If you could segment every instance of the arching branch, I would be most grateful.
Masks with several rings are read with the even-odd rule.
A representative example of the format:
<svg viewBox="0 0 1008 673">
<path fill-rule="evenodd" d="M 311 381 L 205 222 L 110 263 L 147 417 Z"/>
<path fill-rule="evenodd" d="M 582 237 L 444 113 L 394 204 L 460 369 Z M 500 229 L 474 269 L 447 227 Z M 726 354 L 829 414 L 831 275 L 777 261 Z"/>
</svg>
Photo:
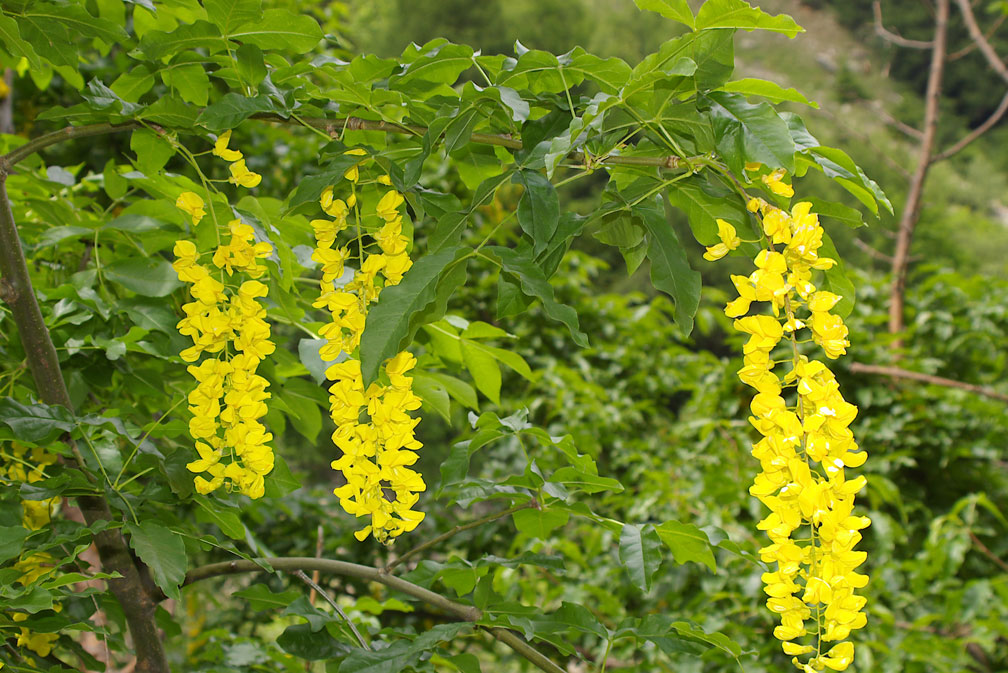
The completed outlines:
<svg viewBox="0 0 1008 673">
<path fill-rule="evenodd" d="M 876 34 L 885 40 L 901 47 L 925 50 L 933 48 L 934 41 L 922 41 L 905 38 L 886 29 L 883 22 L 880 0 L 873 1 L 873 9 L 875 30 Z"/>
<path fill-rule="evenodd" d="M 315 571 L 377 582 L 424 602 L 464 621 L 477 622 L 482 618 L 482 611 L 475 607 L 457 603 L 425 588 L 389 574 L 378 568 L 343 561 L 305 557 L 285 557 L 260 559 L 275 569 L 286 572 Z M 494 627 L 483 627 L 498 640 L 547 673 L 565 673 L 563 669 L 520 637 L 506 629 Z M 187 573 L 183 586 L 205 579 L 224 575 L 264 571 L 255 561 L 235 560 L 195 568 Z"/>
</svg>

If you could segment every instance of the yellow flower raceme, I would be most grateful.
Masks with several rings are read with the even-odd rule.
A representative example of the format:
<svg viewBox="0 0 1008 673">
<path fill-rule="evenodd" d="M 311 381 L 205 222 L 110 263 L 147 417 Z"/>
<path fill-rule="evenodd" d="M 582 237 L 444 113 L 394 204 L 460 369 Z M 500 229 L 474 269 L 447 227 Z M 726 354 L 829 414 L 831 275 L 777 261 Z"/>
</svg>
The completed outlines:
<svg viewBox="0 0 1008 673">
<path fill-rule="evenodd" d="M 401 352 L 383 366 L 388 385 L 375 382 L 365 389 L 359 361 L 353 356 L 359 345 L 369 305 L 377 299 L 383 287 L 397 284 L 412 264 L 406 252 L 409 241 L 402 233 L 402 219 L 398 209 L 403 202 L 402 194 L 390 189 L 375 206 L 375 212 L 386 224 L 371 236 L 382 252 L 367 253 L 358 239 L 357 268 L 352 280 L 338 289 L 334 284 L 353 257 L 350 246 L 336 247 L 336 238 L 346 227 L 346 218 L 355 201 L 355 191 L 346 202 L 334 198 L 332 187 L 325 189 L 320 198 L 320 207 L 337 221 L 313 220 L 317 246 L 311 258 L 321 265 L 320 294 L 313 306 L 328 310 L 331 320 L 318 332 L 327 342 L 319 351 L 323 360 L 330 362 L 344 354 L 350 357 L 328 367 L 330 414 L 337 427 L 331 438 L 342 454 L 331 466 L 342 473 L 346 483 L 334 491 L 345 511 L 356 517 L 369 518 L 369 523 L 354 534 L 360 541 L 370 536 L 387 544 L 400 534 L 413 530 L 425 516 L 414 508 L 426 486 L 421 475 L 410 467 L 416 462 L 421 445 L 413 433 L 419 419 L 409 415 L 420 407 L 420 400 L 412 391 L 412 378 L 407 375 L 417 361 L 409 352 Z M 355 167 L 345 177 L 354 184 L 360 177 Z"/>
<path fill-rule="evenodd" d="M 829 268 L 835 261 L 817 256 L 823 233 L 808 202 L 796 204 L 790 212 L 777 209 L 762 201 L 752 200 L 749 211 L 760 212 L 767 245 L 754 259 L 756 270 L 748 277 L 731 277 L 740 297 L 727 304 L 725 315 L 736 318 L 735 329 L 750 335 L 744 347 L 744 367 L 737 372 L 743 383 L 755 389 L 749 421 L 761 436 L 751 451 L 762 467 L 749 491 L 770 510 L 758 526 L 771 540 L 759 553 L 763 561 L 776 564 L 776 569 L 763 575 L 768 608 L 779 615 L 780 623 L 773 632 L 798 669 L 810 673 L 827 669 L 843 671 L 854 661 L 854 646 L 848 639 L 851 631 L 865 626 L 864 597 L 855 594 L 868 580 L 856 570 L 865 560 L 865 553 L 854 550 L 870 520 L 853 513 L 854 496 L 866 484 L 863 475 L 850 479 L 845 471 L 863 464 L 867 455 L 859 449 L 849 428 L 858 410 L 843 399 L 834 375 L 823 362 L 800 355 L 798 333 L 806 328 L 829 359 L 841 356 L 849 345 L 846 325 L 832 312 L 842 297 L 818 290 L 812 281 L 812 270 Z M 773 315 L 747 315 L 754 302 L 768 302 Z M 781 378 L 773 369 L 783 361 L 790 361 L 790 369 Z M 844 640 L 826 651 L 826 643 Z M 811 635 L 813 643 L 795 642 Z M 770 177 L 779 182 L 783 174 Z"/>
<path fill-rule="evenodd" d="M 188 284 L 193 301 L 182 305 L 185 316 L 177 325 L 180 334 L 191 338 L 194 344 L 180 353 L 182 359 L 191 364 L 187 369 L 196 381 L 196 387 L 187 395 L 191 417 L 189 427 L 198 457 L 186 465 L 196 476 L 193 484 L 198 493 L 207 494 L 223 486 L 254 498 L 262 497 L 265 490 L 265 476 L 273 469 L 274 459 L 269 443 L 272 437 L 260 420 L 267 412 L 268 382 L 256 373 L 259 363 L 275 350 L 261 300 L 268 292 L 267 285 L 257 280 L 266 272 L 259 260 L 270 256 L 274 250 L 268 241 L 255 242 L 255 230 L 236 218 L 228 223 L 228 240 L 219 244 L 211 256 L 212 267 L 200 263 L 200 253 L 191 241 L 176 241 L 174 268 L 180 280 Z M 240 158 L 231 165 L 232 181 L 249 187 L 257 185 L 261 177 L 250 172 Z M 218 140 L 213 153 L 226 159 L 234 158 L 236 152 L 226 148 L 231 133 L 225 132 Z M 180 198 L 178 206 L 189 213 L 196 200 Z M 236 282 L 229 279 L 240 273 L 248 279 Z"/>
</svg>

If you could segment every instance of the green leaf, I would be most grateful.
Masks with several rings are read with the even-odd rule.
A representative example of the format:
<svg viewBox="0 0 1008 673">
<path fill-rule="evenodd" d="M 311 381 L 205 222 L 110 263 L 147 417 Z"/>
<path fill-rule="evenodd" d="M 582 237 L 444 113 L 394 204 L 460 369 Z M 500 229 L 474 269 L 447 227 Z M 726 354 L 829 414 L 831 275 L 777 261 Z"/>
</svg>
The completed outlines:
<svg viewBox="0 0 1008 673">
<path fill-rule="evenodd" d="M 146 33 L 139 43 L 139 50 L 149 59 L 155 61 L 180 53 L 192 51 L 198 49 L 207 49 L 211 55 L 224 49 L 226 45 L 218 28 L 209 22 L 200 20 L 190 24 L 183 23 L 171 32 L 153 31 Z"/>
<path fill-rule="evenodd" d="M 200 509 L 196 513 L 197 520 L 206 520 L 216 525 L 227 536 L 235 540 L 244 540 L 246 535 L 246 529 L 236 511 L 222 506 L 213 501 L 206 498 L 198 498 L 194 500 Z"/>
<path fill-rule="evenodd" d="M 619 544 L 619 557 L 634 584 L 643 591 L 649 591 L 654 577 L 663 561 L 662 548 L 662 542 L 652 524 L 624 524 L 621 532 Z"/>
<path fill-rule="evenodd" d="M 484 250 L 497 256 L 501 261 L 503 271 L 518 278 L 523 294 L 540 299 L 547 314 L 551 318 L 566 325 L 578 346 L 588 347 L 588 338 L 580 329 L 577 313 L 573 308 L 559 303 L 555 299 L 553 289 L 540 268 L 531 260 L 519 254 L 516 250 L 497 246 L 486 246 Z"/>
<path fill-rule="evenodd" d="M 242 599 L 250 604 L 254 609 L 261 610 L 286 608 L 304 594 L 301 590 L 290 588 L 278 593 L 272 591 L 265 583 L 257 583 L 231 594 L 232 597 Z"/>
<path fill-rule="evenodd" d="M 533 242 L 533 251 L 536 256 L 547 247 L 557 229 L 559 218 L 559 198 L 555 189 L 548 179 L 539 172 L 525 169 L 518 172 L 512 179 L 513 183 L 520 183 L 526 188 L 517 206 L 517 219 L 522 229 L 529 235 Z"/>
<path fill-rule="evenodd" d="M 130 139 L 130 147 L 136 156 L 136 166 L 149 177 L 155 175 L 163 169 L 167 162 L 174 154 L 175 150 L 170 143 L 158 134 L 145 128 L 140 128 L 133 132 Z"/>
<path fill-rule="evenodd" d="M 179 534 L 153 521 L 148 520 L 137 524 L 127 522 L 124 526 L 124 531 L 129 535 L 129 544 L 143 562 L 150 568 L 155 582 L 169 597 L 180 600 L 179 588 L 185 577 L 187 566 L 187 557 L 183 540 Z"/>
<path fill-rule="evenodd" d="M 767 99 L 776 104 L 785 101 L 801 103 L 819 109 L 819 104 L 808 99 L 794 88 L 784 88 L 773 82 L 756 78 L 745 78 L 728 82 L 721 86 L 719 90 L 736 93 L 748 96 L 759 96 Z"/>
<path fill-rule="evenodd" d="M 782 33 L 791 38 L 804 31 L 789 15 L 770 15 L 742 0 L 706 0 L 696 16 L 695 29 L 700 30 L 715 28 L 733 28 L 751 31 L 757 29 Z"/>
<path fill-rule="evenodd" d="M 496 404 L 500 404 L 501 374 L 497 360 L 478 343 L 462 338 L 461 343 L 461 350 L 464 364 L 472 376 L 477 388 L 481 392 L 489 399 Z"/>
<path fill-rule="evenodd" d="M 277 645 L 286 652 L 302 659 L 310 661 L 333 659 L 343 656 L 352 651 L 352 647 L 333 638 L 326 629 L 314 632 L 309 624 L 297 624 L 288 627 L 276 640 Z"/>
<path fill-rule="evenodd" d="M 428 376 L 442 385 L 451 397 L 461 404 L 473 410 L 477 410 L 477 398 L 475 388 L 464 381 L 453 376 L 437 372 L 427 372 Z"/>
<path fill-rule="evenodd" d="M 237 72 L 242 83 L 256 90 L 259 85 L 266 77 L 267 71 L 263 54 L 260 48 L 251 44 L 246 44 L 239 47 L 235 53 Z"/>
<path fill-rule="evenodd" d="M 449 394 L 441 383 L 423 372 L 414 372 L 413 377 L 413 389 L 415 393 L 421 400 L 424 407 L 432 409 L 450 423 L 451 419 L 451 406 Z"/>
<path fill-rule="evenodd" d="M 307 14 L 296 14 L 284 9 L 269 9 L 264 12 L 261 20 L 245 24 L 233 32 L 230 37 L 238 42 L 252 44 L 264 50 L 277 50 L 285 53 L 304 54 L 314 49 L 324 36 L 316 20 Z"/>
<path fill-rule="evenodd" d="M 140 111 L 137 116 L 143 120 L 153 122 L 167 127 L 179 129 L 191 129 L 195 124 L 200 111 L 196 108 L 187 104 L 174 96 L 164 96 Z"/>
<path fill-rule="evenodd" d="M 841 301 L 833 308 L 832 313 L 842 318 L 846 318 L 852 312 L 856 299 L 856 288 L 845 272 L 843 262 L 837 251 L 833 242 L 828 234 L 823 231 L 822 244 L 818 252 L 819 256 L 834 259 L 837 263 L 824 272 L 827 288 L 831 292 L 841 297 Z"/>
<path fill-rule="evenodd" d="M 274 106 L 271 100 L 264 94 L 249 98 L 236 93 L 230 92 L 216 102 L 204 109 L 197 119 L 197 123 L 211 131 L 217 133 L 232 129 L 240 123 L 254 114 L 274 111 Z"/>
<path fill-rule="evenodd" d="M 674 20 L 686 25 L 691 29 L 694 29 L 695 23 L 694 16 L 686 0 L 634 0 L 635 4 L 642 10 L 655 12 L 666 18 Z"/>
<path fill-rule="evenodd" d="M 353 155 L 340 154 L 328 163 L 320 173 L 306 176 L 299 181 L 298 185 L 289 198 L 287 209 L 288 213 L 303 205 L 310 203 L 317 203 L 323 190 L 327 187 L 338 183 L 348 169 L 361 161 L 364 157 Z"/>
<path fill-rule="evenodd" d="M 49 444 L 62 434 L 73 430 L 76 426 L 71 412 L 62 406 L 51 406 L 40 403 L 26 405 L 16 401 L 12 397 L 0 398 L 0 422 L 10 427 L 18 440 L 40 445 Z"/>
<path fill-rule="evenodd" d="M 570 518 L 568 512 L 560 509 L 523 509 L 513 513 L 514 522 L 518 531 L 538 539 L 546 539 L 552 531 L 564 526 Z"/>
<path fill-rule="evenodd" d="M 745 162 L 759 162 L 774 168 L 783 168 L 790 172 L 794 171 L 794 155 L 796 147 L 787 124 L 768 103 L 749 104 L 740 94 L 713 92 L 705 97 L 712 102 L 711 111 L 718 148 L 722 156 L 736 175 L 743 175 Z"/>
<path fill-rule="evenodd" d="M 712 245 L 718 240 L 716 220 L 723 219 L 733 224 L 740 231 L 748 219 L 746 211 L 732 193 L 726 190 L 710 192 L 711 186 L 700 176 L 696 176 L 679 182 L 669 188 L 667 195 L 672 204 L 686 213 L 695 240 L 702 245 Z"/>
<path fill-rule="evenodd" d="M 6 50 L 16 57 L 25 57 L 35 71 L 43 68 L 42 62 L 31 45 L 21 37 L 17 22 L 12 18 L 0 13 L 0 41 Z"/>
<path fill-rule="evenodd" d="M 51 20 L 63 25 L 74 35 L 85 37 L 98 38 L 110 45 L 128 41 L 129 36 L 123 27 L 116 24 L 111 21 L 95 17 L 88 13 L 81 5 L 73 4 L 55 4 L 36 2 L 31 5 L 25 16 L 34 20 L 40 19 Z"/>
<path fill-rule="evenodd" d="M 452 44 L 443 39 L 439 39 L 424 45 L 420 56 L 408 64 L 402 73 L 389 78 L 389 87 L 393 89 L 402 89 L 409 85 L 419 84 L 428 87 L 432 84 L 454 84 L 461 73 L 473 65 L 474 49 L 465 45 Z"/>
<path fill-rule="evenodd" d="M 8 560 L 19 556 L 24 541 L 31 532 L 21 526 L 4 526 L 0 528 L 0 562 L 4 562 Z"/>
<path fill-rule="evenodd" d="M 143 65 L 137 65 L 128 72 L 123 73 L 110 84 L 110 89 L 123 100 L 134 103 L 139 101 L 140 97 L 152 88 L 155 82 L 153 74 Z"/>
<path fill-rule="evenodd" d="M 170 294 L 181 285 L 174 270 L 169 262 L 163 259 L 141 258 L 130 258 L 117 261 L 101 269 L 106 279 L 118 284 L 138 294 L 150 297 L 162 297 Z"/>
<path fill-rule="evenodd" d="M 400 284 L 383 289 L 377 303 L 369 310 L 361 342 L 360 355 L 362 374 L 366 385 L 375 380 L 382 364 L 408 346 L 420 325 L 420 318 L 425 309 L 435 302 L 438 285 L 447 268 L 454 260 L 460 248 L 452 247 L 422 257 L 408 270 Z"/>
<path fill-rule="evenodd" d="M 680 565 L 689 562 L 696 562 L 705 565 L 712 571 L 716 571 L 716 563 L 707 534 L 695 525 L 682 523 L 674 520 L 670 520 L 655 528 L 659 537 L 671 550 L 675 561 Z"/>
<path fill-rule="evenodd" d="M 214 23 L 224 35 L 228 35 L 234 30 L 243 24 L 256 22 L 262 19 L 261 0 L 205 0 L 204 5 L 208 19 Z"/>
<path fill-rule="evenodd" d="M 207 104 L 210 88 L 209 78 L 202 63 L 188 63 L 181 65 L 174 65 L 164 69 L 161 75 L 165 85 L 175 89 L 183 101 L 201 106 Z"/>
<path fill-rule="evenodd" d="M 658 289 L 670 295 L 674 301 L 674 320 L 685 335 L 689 334 L 693 327 L 693 319 L 699 306 L 701 283 L 700 274 L 689 266 L 685 251 L 665 213 L 657 195 L 654 201 L 638 205 L 634 210 L 634 214 L 640 217 L 649 235 L 647 255 L 651 265 L 651 283 Z"/>
</svg>

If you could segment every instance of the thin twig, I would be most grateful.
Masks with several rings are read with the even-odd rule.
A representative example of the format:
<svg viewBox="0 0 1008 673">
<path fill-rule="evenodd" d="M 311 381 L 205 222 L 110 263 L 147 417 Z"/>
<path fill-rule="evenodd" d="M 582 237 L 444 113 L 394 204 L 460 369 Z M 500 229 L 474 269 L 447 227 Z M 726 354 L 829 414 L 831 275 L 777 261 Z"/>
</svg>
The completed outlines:
<svg viewBox="0 0 1008 673">
<path fill-rule="evenodd" d="M 922 41 L 905 38 L 886 29 L 883 23 L 881 8 L 881 4 L 879 0 L 874 0 L 873 5 L 874 21 L 876 34 L 888 41 L 899 46 L 909 48 L 926 50 L 931 49 L 933 45 L 933 41 Z"/>
<path fill-rule="evenodd" d="M 857 374 L 866 374 L 877 375 L 914 380 L 933 385 L 958 389 L 1004 402 L 1008 402 L 1008 395 L 987 387 L 946 378 L 907 370 L 900 367 L 873 365 L 854 362 L 849 365 L 850 372 Z"/>
<path fill-rule="evenodd" d="M 997 109 L 981 124 L 953 145 L 933 157 L 932 164 L 948 158 L 959 152 L 989 130 L 1000 121 L 1008 110 L 1008 92 L 1006 92 Z"/>
<path fill-rule="evenodd" d="M 993 70 L 1004 80 L 1008 83 L 1008 67 L 1001 59 L 981 30 L 977 22 L 971 6 L 968 0 L 955 0 L 963 16 L 966 25 L 971 37 Z"/>
<path fill-rule="evenodd" d="M 439 594 L 387 573 L 383 569 L 330 559 L 317 559 L 309 557 L 285 557 L 260 559 L 276 570 L 287 572 L 298 570 L 313 570 L 377 582 L 429 604 L 465 621 L 478 622 L 483 616 L 482 611 L 478 608 L 457 603 Z M 486 629 L 497 639 L 547 673 L 565 673 L 562 668 L 515 634 L 505 629 L 492 627 L 481 627 Z M 262 571 L 262 566 L 254 560 L 234 560 L 195 568 L 187 573 L 183 586 L 189 585 L 197 581 L 223 575 Z"/>
<path fill-rule="evenodd" d="M 881 252 L 870 246 L 862 240 L 855 238 L 854 243 L 857 247 L 870 256 L 881 261 L 891 264 L 892 260 L 892 257 Z"/>
<path fill-rule="evenodd" d="M 135 129 L 141 127 L 141 122 L 130 121 L 119 124 L 103 123 L 68 127 L 36 138 L 0 157 L 0 173 L 8 172 L 14 165 L 42 149 L 55 144 L 78 138 L 116 133 Z M 337 136 L 342 129 L 369 130 L 412 135 L 426 133 L 426 127 L 407 125 L 397 125 L 382 121 L 366 120 L 354 117 L 332 119 L 322 118 L 302 118 L 298 120 L 288 119 L 275 114 L 263 114 L 252 115 L 252 119 L 288 124 L 304 124 L 323 130 L 331 136 Z M 684 159 L 675 155 L 652 157 L 610 155 L 597 162 L 604 165 L 637 166 L 674 170 L 690 167 L 692 161 L 698 161 L 704 157 L 691 157 Z M 522 142 L 513 138 L 510 134 L 473 133 L 470 140 L 475 143 L 499 146 L 518 151 L 523 148 Z M 586 157 L 582 152 L 571 152 L 567 158 L 576 163 L 585 163 Z"/>
<path fill-rule="evenodd" d="M 969 535 L 975 546 L 987 557 L 1005 572 L 1008 572 L 1008 564 L 997 556 L 977 537 L 973 531 L 969 531 Z"/>
<path fill-rule="evenodd" d="M 957 60 L 967 55 L 979 47 L 976 41 L 972 41 L 961 49 L 949 54 L 949 61 Z M 1008 14 L 1000 14 L 984 35 L 988 41 L 1008 17 Z"/>
<path fill-rule="evenodd" d="M 403 555 L 388 563 L 382 570 L 386 573 L 390 572 L 399 565 L 417 554 L 450 538 L 458 533 L 507 516 L 524 509 L 536 507 L 537 501 L 533 500 L 488 515 L 468 523 L 455 526 L 454 528 L 407 551 Z"/>
<path fill-rule="evenodd" d="M 291 573 L 311 588 L 311 591 L 320 596 L 334 608 L 339 615 L 347 624 L 360 644 L 362 648 L 369 650 L 372 649 L 362 636 L 350 618 L 342 609 L 335 600 L 330 597 L 319 585 L 305 574 L 302 570 L 298 569 Z M 317 575 L 318 571 L 317 568 L 313 574 Z"/>
</svg>

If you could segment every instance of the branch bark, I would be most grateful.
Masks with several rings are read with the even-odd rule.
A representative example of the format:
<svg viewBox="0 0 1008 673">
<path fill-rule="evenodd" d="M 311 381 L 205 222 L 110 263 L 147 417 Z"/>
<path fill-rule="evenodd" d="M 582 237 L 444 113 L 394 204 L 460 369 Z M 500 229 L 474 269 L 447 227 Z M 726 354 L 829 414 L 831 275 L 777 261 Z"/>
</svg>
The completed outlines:
<svg viewBox="0 0 1008 673">
<path fill-rule="evenodd" d="M 935 35 L 926 93 L 925 119 L 918 160 L 904 207 L 902 211 L 897 234 L 897 240 L 891 268 L 892 278 L 888 326 L 890 334 L 898 334 L 904 330 L 904 298 L 911 243 L 916 226 L 919 220 L 924 183 L 933 160 L 933 153 L 937 130 L 939 107 L 946 52 L 949 11 L 949 0 L 937 0 L 935 16 Z M 902 345 L 901 339 L 894 339 L 893 348 L 898 351 Z"/>
<path fill-rule="evenodd" d="M 422 601 L 464 621 L 477 622 L 482 618 L 482 611 L 475 607 L 457 603 L 427 589 L 387 573 L 382 569 L 343 561 L 306 557 L 260 558 L 275 570 L 287 572 L 306 571 L 317 571 L 381 583 L 393 589 Z M 507 629 L 483 626 L 486 630 L 498 640 L 547 673 L 564 673 L 564 669 L 530 645 L 523 639 Z M 253 561 L 236 560 L 202 566 L 189 571 L 182 586 L 186 586 L 201 580 L 224 575 L 263 571 L 263 567 Z"/>
<path fill-rule="evenodd" d="M 35 296 L 6 188 L 7 170 L 0 164 L 0 271 L 3 277 L 3 298 L 10 308 L 40 399 L 45 403 L 73 409 L 62 374 L 55 348 Z M 108 580 L 109 588 L 122 607 L 137 656 L 136 672 L 141 673 L 168 673 L 169 667 L 154 615 L 156 604 L 145 589 L 140 572 L 119 530 L 106 530 L 96 534 L 94 542 L 105 572 L 118 572 L 122 578 Z M 114 519 L 107 502 L 103 497 L 85 496 L 76 499 L 86 522 L 90 525 L 99 521 Z"/>
<path fill-rule="evenodd" d="M 131 121 L 120 124 L 110 124 L 104 123 L 69 127 L 40 136 L 0 157 L 0 172 L 8 171 L 20 161 L 49 146 L 75 139 L 117 133 L 136 129 L 142 126 L 141 122 Z M 308 125 L 323 131 L 332 137 L 339 135 L 344 129 L 355 130 L 370 130 L 411 135 L 424 135 L 427 127 L 397 125 L 382 121 L 365 120 L 354 117 L 329 119 L 325 118 L 303 118 L 299 121 L 272 114 L 258 114 L 251 117 L 258 120 L 297 125 L 302 121 Z M 698 160 L 703 157 L 685 158 L 673 155 L 661 157 L 636 157 L 615 155 L 600 159 L 599 163 L 605 165 L 639 166 L 673 170 L 688 167 L 692 159 Z M 473 133 L 471 139 L 473 143 L 499 146 L 514 150 L 523 149 L 522 142 L 506 134 Z M 586 157 L 582 152 L 572 152 L 567 157 L 574 162 L 584 162 Z"/>
<path fill-rule="evenodd" d="M 873 10 L 875 30 L 876 34 L 885 40 L 901 47 L 924 50 L 933 48 L 934 41 L 922 41 L 905 38 L 886 29 L 883 23 L 880 0 L 873 1 Z"/>
<path fill-rule="evenodd" d="M 963 16 L 967 28 L 971 37 L 991 67 L 1004 81 L 1008 82 L 1008 67 L 999 57 L 994 49 L 981 30 L 977 22 L 971 6 L 968 0 L 955 0 Z"/>
<path fill-rule="evenodd" d="M 986 387 L 937 376 L 907 370 L 900 367 L 873 365 L 854 362 L 849 365 L 850 372 L 857 374 L 867 374 L 914 380 L 933 385 L 958 389 L 993 399 L 1008 403 L 1008 395 Z"/>
<path fill-rule="evenodd" d="M 932 164 L 946 159 L 956 154 L 977 139 L 1000 121 L 1008 110 L 1008 93 L 1007 91 L 995 111 L 981 124 L 953 145 L 933 157 Z"/>
</svg>

